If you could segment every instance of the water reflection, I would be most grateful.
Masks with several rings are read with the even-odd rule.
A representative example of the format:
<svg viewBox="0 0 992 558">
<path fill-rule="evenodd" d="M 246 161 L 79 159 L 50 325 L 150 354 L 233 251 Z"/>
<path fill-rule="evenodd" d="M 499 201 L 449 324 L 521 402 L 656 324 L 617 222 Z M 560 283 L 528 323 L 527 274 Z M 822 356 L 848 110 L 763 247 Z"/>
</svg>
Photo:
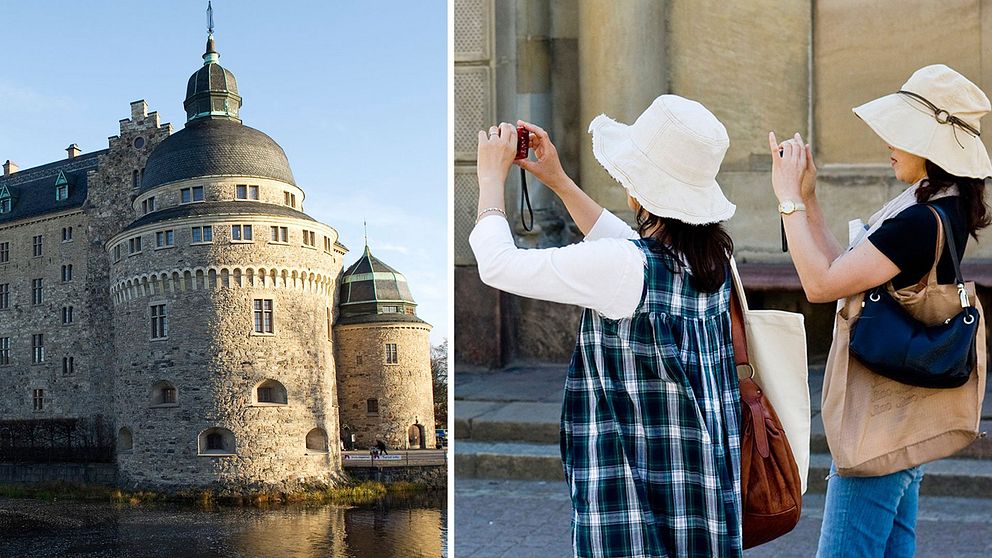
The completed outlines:
<svg viewBox="0 0 992 558">
<path fill-rule="evenodd" d="M 333 505 L 311 506 L 280 506 L 267 509 L 249 508 L 217 508 L 207 511 L 175 506 L 146 506 L 131 508 L 100 504 L 69 503 L 65 504 L 23 500 L 0 500 L 0 556 L 68 556 L 120 558 L 170 556 L 194 558 L 221 557 L 288 557 L 311 558 L 419 557 L 434 558 L 447 556 L 446 501 L 443 493 L 398 498 L 389 497 L 373 505 L 349 507 Z"/>
</svg>

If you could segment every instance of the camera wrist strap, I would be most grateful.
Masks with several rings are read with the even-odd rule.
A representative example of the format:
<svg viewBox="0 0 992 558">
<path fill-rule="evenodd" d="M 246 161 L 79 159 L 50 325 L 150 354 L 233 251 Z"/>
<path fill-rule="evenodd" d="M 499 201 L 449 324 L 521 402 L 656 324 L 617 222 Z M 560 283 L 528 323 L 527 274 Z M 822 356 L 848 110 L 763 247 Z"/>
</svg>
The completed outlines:
<svg viewBox="0 0 992 558">
<path fill-rule="evenodd" d="M 532 231 L 534 219 L 531 203 L 527 187 L 526 172 L 523 168 L 520 168 L 521 195 L 520 208 L 520 213 L 521 223 L 525 231 Z M 524 206 L 525 202 L 530 219 L 530 225 L 527 224 L 524 215 Z"/>
</svg>

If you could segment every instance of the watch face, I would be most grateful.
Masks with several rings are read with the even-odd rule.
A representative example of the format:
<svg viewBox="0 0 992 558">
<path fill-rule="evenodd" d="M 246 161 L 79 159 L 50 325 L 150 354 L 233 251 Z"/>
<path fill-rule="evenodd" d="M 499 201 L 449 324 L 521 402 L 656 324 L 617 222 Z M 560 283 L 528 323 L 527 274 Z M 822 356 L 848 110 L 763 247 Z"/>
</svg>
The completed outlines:
<svg viewBox="0 0 992 558">
<path fill-rule="evenodd" d="M 793 213 L 796 209 L 796 205 L 794 201 L 790 200 L 786 200 L 780 203 L 780 212 L 784 214 L 789 214 Z"/>
</svg>

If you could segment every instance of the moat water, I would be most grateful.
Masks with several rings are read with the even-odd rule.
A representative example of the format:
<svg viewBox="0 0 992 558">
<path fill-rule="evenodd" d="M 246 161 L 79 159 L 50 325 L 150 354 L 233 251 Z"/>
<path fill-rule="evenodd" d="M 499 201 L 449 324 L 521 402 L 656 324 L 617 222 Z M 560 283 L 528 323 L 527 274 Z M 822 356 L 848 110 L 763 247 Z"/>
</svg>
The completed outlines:
<svg viewBox="0 0 992 558">
<path fill-rule="evenodd" d="M 0 557 L 146 558 L 150 557 L 205 558 L 223 557 L 252 558 L 392 558 L 447 557 L 447 504 L 444 492 L 399 497 L 389 496 L 373 504 L 350 506 L 328 504 L 316 506 L 283 505 L 266 508 L 218 506 L 206 509 L 180 505 L 125 505 L 5 499 L 0 498 Z"/>
</svg>

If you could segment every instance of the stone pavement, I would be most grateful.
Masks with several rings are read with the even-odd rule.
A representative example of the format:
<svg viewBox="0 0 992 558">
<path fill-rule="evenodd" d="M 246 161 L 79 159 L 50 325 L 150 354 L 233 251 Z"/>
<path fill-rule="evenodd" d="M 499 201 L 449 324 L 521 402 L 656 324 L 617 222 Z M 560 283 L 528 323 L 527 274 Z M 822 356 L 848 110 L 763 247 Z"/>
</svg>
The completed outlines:
<svg viewBox="0 0 992 558">
<path fill-rule="evenodd" d="M 562 478 L 558 444 L 558 423 L 565 372 L 564 365 L 513 368 L 499 371 L 457 371 L 455 383 L 455 510 L 454 555 L 461 558 L 570 556 L 569 520 L 571 511 L 567 490 Z M 918 531 L 920 542 L 918 557 L 992 557 L 992 440 L 983 439 L 955 458 L 932 463 L 923 483 Z M 810 489 L 805 498 L 803 518 L 795 531 L 778 540 L 745 553 L 746 557 L 809 557 L 815 554 L 823 508 L 823 479 L 830 460 L 819 418 L 822 365 L 810 369 L 811 401 L 814 415 L 811 448 Z M 983 430 L 992 431 L 992 394 L 985 399 Z"/>
<path fill-rule="evenodd" d="M 460 558 L 551 558 L 571 556 L 569 523 L 571 510 L 567 490 L 563 482 L 465 479 L 458 479 L 455 489 L 455 508 L 454 557 Z M 922 497 L 917 528 L 918 538 L 917 558 L 987 558 L 992 555 L 992 499 L 933 497 Z M 814 556 L 822 517 L 823 495 L 809 494 L 805 497 L 803 517 L 795 530 L 775 541 L 745 552 L 745 558 L 808 558 Z"/>
</svg>

